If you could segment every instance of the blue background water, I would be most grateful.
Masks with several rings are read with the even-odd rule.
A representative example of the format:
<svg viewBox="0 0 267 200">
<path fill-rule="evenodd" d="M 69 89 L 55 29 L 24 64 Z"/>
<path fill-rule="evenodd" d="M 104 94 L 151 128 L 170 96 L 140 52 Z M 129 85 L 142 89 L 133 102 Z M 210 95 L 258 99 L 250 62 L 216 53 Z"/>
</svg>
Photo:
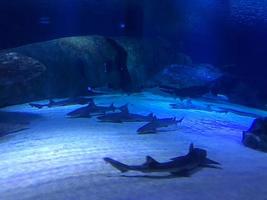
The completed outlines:
<svg viewBox="0 0 267 200">
<path fill-rule="evenodd" d="M 159 0 L 142 0 L 138 1 L 128 0 L 26 0 L 15 0 L 11 1 L 7 0 L 0 1 L 0 49 L 8 48 L 30 43 L 52 39 L 66 36 L 98 34 L 103 35 L 121 36 L 121 35 L 141 37 L 160 37 L 170 41 L 174 49 L 185 52 L 191 56 L 195 62 L 204 62 L 214 64 L 218 66 L 231 65 L 236 66 L 229 69 L 232 74 L 253 84 L 256 84 L 260 86 L 267 85 L 265 79 L 267 72 L 266 68 L 267 42 L 266 36 L 267 30 L 267 2 L 263 0 L 167 0 L 163 2 Z"/>
</svg>

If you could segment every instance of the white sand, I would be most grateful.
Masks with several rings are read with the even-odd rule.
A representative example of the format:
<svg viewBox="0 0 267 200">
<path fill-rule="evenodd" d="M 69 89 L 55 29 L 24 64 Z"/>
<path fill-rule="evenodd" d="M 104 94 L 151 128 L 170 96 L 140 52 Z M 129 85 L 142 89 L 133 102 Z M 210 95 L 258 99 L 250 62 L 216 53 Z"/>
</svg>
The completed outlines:
<svg viewBox="0 0 267 200">
<path fill-rule="evenodd" d="M 144 123 L 127 123 L 121 124 L 99 123 L 95 118 L 89 119 L 68 119 L 65 114 L 80 106 L 71 106 L 51 109 L 47 108 L 40 110 L 24 105 L 14 106 L 4 109 L 10 111 L 28 112 L 42 116 L 31 122 L 30 129 L 14 134 L 6 136 L 0 140 L 0 200 L 115 200 L 194 200 L 198 199 L 208 200 L 212 199 L 221 200 L 262 200 L 267 199 L 267 154 L 255 151 L 245 147 L 240 143 L 242 131 L 249 127 L 253 119 L 249 117 L 239 116 L 231 113 L 225 114 L 221 113 L 186 110 L 180 111 L 171 109 L 168 103 L 175 103 L 174 98 L 157 96 L 147 93 L 129 96 L 116 96 L 100 97 L 96 99 L 97 103 L 105 104 L 113 102 L 117 105 L 130 103 L 130 111 L 145 114 L 152 111 L 160 117 L 175 116 L 180 117 L 185 115 L 185 120 L 177 130 L 150 135 L 137 135 L 136 130 Z M 162 178 L 152 178 L 142 177 L 142 173 L 130 172 L 124 176 L 102 160 L 103 157 L 108 156 L 130 164 L 143 164 L 145 155 L 150 155 L 160 161 L 165 161 L 169 158 L 185 154 L 191 141 L 198 147 L 207 149 L 210 158 L 222 163 L 223 170 L 209 169 L 203 169 L 189 178 L 168 178 L 168 174 L 151 174 Z M 240 109 L 267 115 L 263 111 L 249 110 L 241 106 Z"/>
</svg>

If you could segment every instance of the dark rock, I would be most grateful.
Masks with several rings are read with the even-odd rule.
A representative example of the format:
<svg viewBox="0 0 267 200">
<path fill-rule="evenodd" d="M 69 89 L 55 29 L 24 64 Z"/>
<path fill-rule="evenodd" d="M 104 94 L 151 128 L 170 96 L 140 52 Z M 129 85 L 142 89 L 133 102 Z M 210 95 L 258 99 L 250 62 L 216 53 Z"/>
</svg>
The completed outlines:
<svg viewBox="0 0 267 200">
<path fill-rule="evenodd" d="M 1 90 L 0 106 L 8 105 L 31 101 L 39 99 L 58 97 L 72 97 L 82 95 L 86 95 L 88 86 L 93 87 L 97 87 L 108 86 L 114 89 L 118 89 L 131 87 L 131 81 L 127 66 L 127 52 L 114 41 L 108 38 L 99 36 L 86 36 L 82 37 L 73 37 L 65 38 L 39 43 L 32 44 L 1 52 L 0 56 L 7 55 L 13 52 L 27 56 L 39 61 L 44 64 L 47 68 L 46 72 L 41 76 L 31 80 L 24 84 L 2 87 Z"/>
<path fill-rule="evenodd" d="M 211 87 L 212 83 L 218 79 L 222 76 L 222 72 L 218 69 L 209 64 L 189 65 L 180 65 L 174 64 L 176 65 L 171 65 L 156 75 L 154 79 L 155 84 L 160 86 L 161 90 L 182 97 L 198 97 L 204 94 L 209 92 Z"/>
<path fill-rule="evenodd" d="M 217 68 L 213 67 L 214 66 L 207 64 L 191 65 L 180 65 L 174 64 L 166 68 L 156 76 L 155 81 L 155 82 L 160 84 L 161 85 L 166 85 L 171 87 L 180 88 L 178 89 L 200 86 L 204 86 L 208 85 L 218 79 L 222 76 L 222 72 Z"/>
<path fill-rule="evenodd" d="M 2 86 L 11 85 L 19 83 L 24 83 L 41 75 L 46 69 L 46 68 L 43 64 L 36 60 L 30 57 L 14 52 L 10 52 L 8 53 L 4 53 L 0 54 L 0 85 Z"/>
<path fill-rule="evenodd" d="M 184 65 L 191 65 L 192 61 L 190 57 L 182 53 L 177 52 L 169 42 L 161 38 L 157 39 L 145 39 L 141 40 L 136 38 L 123 37 L 119 38 L 113 38 L 118 43 L 126 50 L 128 54 L 127 65 L 132 80 L 135 87 L 145 87 L 152 84 L 150 81 L 152 76 L 153 77 L 160 72 L 167 66 L 173 63 Z"/>
<path fill-rule="evenodd" d="M 243 132 L 243 136 L 242 141 L 245 146 L 258 150 L 262 151 L 267 152 L 267 117 L 263 117 L 265 118 L 256 118 L 253 122 L 251 126 L 248 130 Z"/>
<path fill-rule="evenodd" d="M 4 106 L 9 105 L 42 99 L 60 97 L 72 97 L 86 95 L 88 94 L 87 88 L 110 87 L 108 88 L 123 90 L 128 92 L 139 88 L 143 88 L 150 79 L 157 73 L 163 69 L 163 67 L 172 63 L 186 64 L 191 63 L 191 59 L 187 56 L 173 51 L 169 45 L 165 45 L 165 40 L 142 40 L 128 37 L 114 38 L 98 36 L 80 36 L 64 38 L 45 42 L 32 44 L 0 52 L 0 56 L 13 52 L 33 58 L 46 66 L 47 70 L 39 77 L 30 80 L 26 83 L 1 87 L 0 106 Z"/>
</svg>

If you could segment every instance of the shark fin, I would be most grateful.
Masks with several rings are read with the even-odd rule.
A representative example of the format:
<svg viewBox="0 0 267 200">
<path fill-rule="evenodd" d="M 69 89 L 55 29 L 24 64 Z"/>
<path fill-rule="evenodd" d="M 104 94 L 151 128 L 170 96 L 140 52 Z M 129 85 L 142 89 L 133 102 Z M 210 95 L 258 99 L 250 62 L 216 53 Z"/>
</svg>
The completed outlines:
<svg viewBox="0 0 267 200">
<path fill-rule="evenodd" d="M 205 165 L 213 164 L 217 165 L 221 165 L 221 164 L 208 158 L 206 158 L 204 162 Z"/>
<path fill-rule="evenodd" d="M 148 114 L 148 116 L 149 117 L 153 118 L 155 116 L 153 115 L 155 114 L 152 113 Z"/>
<path fill-rule="evenodd" d="M 152 122 L 154 122 L 158 120 L 157 116 L 155 115 L 154 115 L 151 121 Z"/>
<path fill-rule="evenodd" d="M 114 103 L 111 103 L 110 108 L 113 109 L 114 112 L 116 108 L 115 109 Z"/>
<path fill-rule="evenodd" d="M 107 158 L 103 158 L 105 162 L 106 162 L 108 163 L 121 172 L 124 173 L 128 171 L 129 171 L 129 166 L 122 163 L 113 159 L 106 157 Z"/>
<path fill-rule="evenodd" d="M 125 113 L 129 113 L 128 104 L 126 104 L 120 107 L 119 108 L 120 111 Z"/>
<path fill-rule="evenodd" d="M 152 165 L 158 164 L 158 162 L 150 156 L 146 156 L 146 160 L 145 165 L 151 166 Z"/>
<path fill-rule="evenodd" d="M 89 102 L 88 106 L 91 105 L 89 106 L 94 106 L 95 108 L 96 105 L 93 99 Z"/>
<path fill-rule="evenodd" d="M 49 99 L 49 103 L 50 105 L 55 103 L 56 102 L 52 99 Z"/>
<path fill-rule="evenodd" d="M 194 144 L 192 142 L 189 147 L 189 152 L 192 152 L 194 149 Z"/>
<path fill-rule="evenodd" d="M 178 123 L 182 123 L 182 122 L 184 119 L 184 117 L 183 117 L 178 120 L 175 121 Z"/>
<path fill-rule="evenodd" d="M 200 167 L 204 168 L 208 168 L 219 169 L 223 169 L 219 166 L 217 166 L 206 164 L 201 164 Z"/>
</svg>

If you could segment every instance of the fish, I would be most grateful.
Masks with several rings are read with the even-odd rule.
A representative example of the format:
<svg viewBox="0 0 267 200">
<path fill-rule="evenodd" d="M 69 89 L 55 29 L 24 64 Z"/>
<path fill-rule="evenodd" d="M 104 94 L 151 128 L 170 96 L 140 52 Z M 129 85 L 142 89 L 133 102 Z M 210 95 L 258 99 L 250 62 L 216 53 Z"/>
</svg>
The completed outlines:
<svg viewBox="0 0 267 200">
<path fill-rule="evenodd" d="M 113 103 L 109 106 L 100 106 L 96 105 L 94 101 L 92 100 L 88 105 L 77 109 L 73 111 L 68 113 L 67 115 L 70 117 L 75 118 L 89 118 L 94 114 L 98 115 L 99 114 L 104 114 L 108 112 L 115 112 L 118 108 L 115 107 Z"/>
<path fill-rule="evenodd" d="M 104 87 L 98 88 L 94 88 L 89 86 L 87 87 L 88 93 L 88 95 L 91 96 L 95 96 L 106 95 L 114 93 L 115 92 L 111 89 Z"/>
<path fill-rule="evenodd" d="M 57 101 L 55 101 L 51 99 L 50 98 L 49 103 L 45 104 L 29 103 L 29 105 L 36 108 L 41 109 L 45 107 L 51 108 L 54 107 L 68 106 L 73 105 L 83 105 L 88 104 L 88 103 L 93 101 L 92 98 L 76 97 L 72 98 L 70 98 L 65 100 Z"/>
<path fill-rule="evenodd" d="M 241 116 L 249 117 L 253 118 L 257 118 L 262 117 L 262 115 L 250 112 L 242 111 L 243 110 L 238 110 L 230 108 L 218 107 L 218 108 L 222 110 L 226 113 L 231 113 Z"/>
<path fill-rule="evenodd" d="M 201 99 L 202 99 L 212 102 L 223 102 L 221 103 L 229 102 L 229 97 L 223 94 L 214 94 L 211 92 L 209 92 L 207 93 L 203 95 L 202 95 Z"/>
<path fill-rule="evenodd" d="M 123 106 L 119 109 L 122 111 L 115 113 L 109 113 L 98 117 L 98 119 L 102 122 L 120 123 L 127 122 L 147 122 L 151 121 L 155 117 L 153 113 L 151 113 L 147 115 L 143 115 L 130 113 L 127 105 L 125 106 Z"/>
<path fill-rule="evenodd" d="M 189 152 L 184 156 L 177 157 L 173 158 L 166 162 L 159 162 L 150 156 L 146 156 L 146 163 L 139 165 L 128 165 L 108 157 L 103 158 L 103 160 L 122 173 L 125 173 L 129 171 L 136 171 L 144 173 L 155 173 L 153 172 L 162 173 L 170 173 L 171 175 L 183 177 L 189 177 L 194 173 L 204 168 L 210 168 L 221 169 L 220 163 L 212 160 L 207 157 L 207 151 L 203 149 L 194 147 L 193 143 L 191 143 L 189 148 Z"/>
<path fill-rule="evenodd" d="M 2 137 L 9 134 L 17 132 L 28 129 L 29 128 L 27 123 L 23 123 L 7 122 L 0 122 L 0 137 Z"/>
<path fill-rule="evenodd" d="M 174 125 L 181 124 L 184 119 L 184 117 L 178 120 L 175 118 L 165 118 L 159 119 L 156 117 L 154 117 L 152 121 L 149 122 L 143 126 L 138 129 L 137 132 L 140 134 L 148 134 L 155 133 L 157 132 L 159 128 L 168 127 Z"/>
<path fill-rule="evenodd" d="M 38 77 L 46 71 L 46 66 L 37 60 L 34 59 L 16 52 L 10 52 L 6 53 L 0 53 L 0 86 L 8 86 L 20 83 L 24 83 Z"/>
</svg>

